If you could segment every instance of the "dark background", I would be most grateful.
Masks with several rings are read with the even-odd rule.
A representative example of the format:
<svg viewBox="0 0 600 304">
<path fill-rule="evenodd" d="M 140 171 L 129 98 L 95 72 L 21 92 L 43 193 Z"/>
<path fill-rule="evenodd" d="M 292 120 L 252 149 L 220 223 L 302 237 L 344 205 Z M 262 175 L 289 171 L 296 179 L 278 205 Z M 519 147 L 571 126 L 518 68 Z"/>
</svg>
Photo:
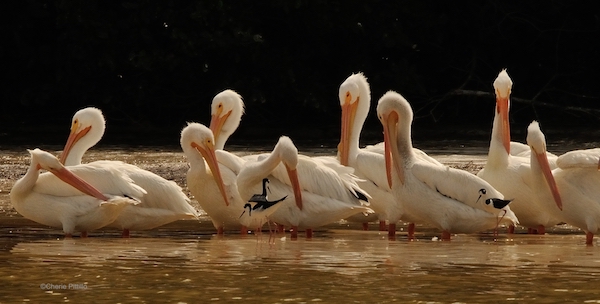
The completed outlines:
<svg viewBox="0 0 600 304">
<path fill-rule="evenodd" d="M 188 120 L 208 124 L 210 117 L 209 106 L 215 94 L 227 88 L 235 89 L 245 98 L 246 112 L 239 130 L 231 139 L 231 143 L 273 142 L 279 135 L 286 134 L 299 141 L 334 144 L 339 140 L 340 108 L 337 96 L 340 83 L 353 72 L 362 71 L 369 79 L 372 91 L 372 106 L 362 141 L 381 141 L 381 128 L 375 114 L 376 100 L 388 90 L 398 91 L 410 101 L 415 111 L 414 136 L 420 138 L 463 138 L 488 139 L 494 110 L 493 81 L 502 68 L 507 68 L 513 82 L 511 120 L 514 140 L 523 141 L 525 128 L 534 119 L 540 120 L 544 130 L 566 137 L 597 137 L 600 124 L 599 54 L 600 12 L 593 1 L 320 1 L 316 0 L 218 1 L 59 1 L 23 0 L 5 2 L 3 40 L 0 50 L 5 78 L 1 90 L 3 106 L 0 112 L 0 144 L 63 144 L 68 134 L 72 114 L 82 107 L 93 106 L 102 108 L 107 120 L 107 131 L 102 144 L 152 144 L 178 145 L 180 130 Z"/>
</svg>

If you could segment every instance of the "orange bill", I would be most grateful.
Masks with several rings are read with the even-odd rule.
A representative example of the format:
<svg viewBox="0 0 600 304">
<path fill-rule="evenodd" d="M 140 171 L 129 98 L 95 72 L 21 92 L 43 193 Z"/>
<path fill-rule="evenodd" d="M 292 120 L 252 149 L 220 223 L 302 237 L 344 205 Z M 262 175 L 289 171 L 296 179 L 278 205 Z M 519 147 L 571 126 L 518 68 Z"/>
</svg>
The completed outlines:
<svg viewBox="0 0 600 304">
<path fill-rule="evenodd" d="M 75 144 L 90 131 L 91 127 L 91 126 L 85 128 L 79 131 L 78 132 L 79 125 L 76 121 L 72 125 L 70 134 L 68 138 L 62 153 L 61 154 L 60 158 L 60 162 L 64 164 L 70 152 Z"/>
<path fill-rule="evenodd" d="M 292 169 L 285 165 L 292 187 L 294 193 L 294 197 L 296 202 L 297 207 L 301 210 L 303 209 L 302 191 L 300 185 L 297 171 L 296 169 Z"/>
<path fill-rule="evenodd" d="M 389 187 L 392 188 L 392 167 L 395 168 L 397 174 L 402 184 L 405 182 L 403 163 L 398 148 L 397 133 L 398 114 L 395 112 L 391 112 L 388 116 L 383 115 L 384 139 L 385 148 L 384 152 L 386 171 Z"/>
<path fill-rule="evenodd" d="M 90 184 L 83 180 L 66 168 L 62 167 L 63 168 L 51 170 L 49 171 L 63 181 L 67 183 L 85 194 L 92 196 L 103 201 L 107 201 L 109 198 L 104 195 L 100 191 Z"/>
<path fill-rule="evenodd" d="M 509 109 L 509 103 L 508 96 L 504 97 L 497 97 L 496 100 L 497 106 L 496 110 L 499 115 L 500 113 L 501 123 L 501 139 L 504 146 L 508 154 L 510 154 L 510 127 L 508 115 Z M 499 96 L 498 92 L 496 96 Z"/>
<path fill-rule="evenodd" d="M 203 157 L 206 161 L 211 171 L 219 189 L 222 195 L 226 205 L 229 206 L 229 200 L 225 190 L 225 186 L 220 171 L 213 144 L 212 143 L 207 143 L 208 148 L 205 149 L 199 145 L 192 141 L 192 147 L 196 149 Z"/>
<path fill-rule="evenodd" d="M 221 132 L 222 128 L 224 124 L 227 120 L 231 113 L 231 111 L 230 111 L 226 114 L 221 116 L 222 112 L 222 107 L 220 107 L 215 114 L 212 115 L 209 127 L 213 133 L 215 140 L 217 140 Z"/>
<path fill-rule="evenodd" d="M 563 207 L 562 204 L 562 200 L 556 183 L 554 178 L 548 161 L 546 152 L 538 153 L 534 150 L 533 150 L 540 166 L 544 176 L 547 182 L 556 204 L 561 211 Z"/>
<path fill-rule="evenodd" d="M 358 105 L 358 100 L 352 103 L 352 95 L 347 91 L 344 103 L 342 107 L 342 114 L 341 135 L 340 142 L 338 146 L 338 151 L 340 159 L 340 163 L 345 166 L 349 166 L 349 160 L 350 138 L 352 129 L 354 122 L 357 109 Z"/>
</svg>

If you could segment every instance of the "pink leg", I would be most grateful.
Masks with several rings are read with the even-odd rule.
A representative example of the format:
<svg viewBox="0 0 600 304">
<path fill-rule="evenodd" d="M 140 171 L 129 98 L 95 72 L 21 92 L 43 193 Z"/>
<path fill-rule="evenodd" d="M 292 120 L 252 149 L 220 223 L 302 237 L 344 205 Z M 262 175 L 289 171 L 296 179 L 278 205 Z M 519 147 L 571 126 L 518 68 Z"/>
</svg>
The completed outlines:
<svg viewBox="0 0 600 304">
<path fill-rule="evenodd" d="M 247 227 L 242 225 L 240 229 L 240 233 L 241 235 L 245 235 L 248 234 L 248 229 Z"/>
<path fill-rule="evenodd" d="M 589 232 L 587 232 L 586 235 L 586 245 L 593 245 L 593 237 L 594 237 L 593 233 Z"/>
<path fill-rule="evenodd" d="M 408 228 L 408 238 L 410 239 L 414 239 L 415 225 L 414 223 L 409 223 Z"/>
<path fill-rule="evenodd" d="M 311 228 L 307 228 L 305 231 L 306 237 L 307 239 L 311 239 L 313 236 L 313 230 Z"/>
<path fill-rule="evenodd" d="M 218 227 L 217 230 L 217 234 L 219 235 L 223 235 L 224 233 L 224 229 L 221 225 L 221 227 Z"/>
<path fill-rule="evenodd" d="M 451 240 L 451 236 L 450 232 L 446 231 L 443 231 L 442 234 L 442 240 L 445 241 L 449 241 Z"/>
<path fill-rule="evenodd" d="M 284 225 L 278 224 L 277 225 L 277 233 L 283 233 L 285 232 L 285 228 Z"/>
<path fill-rule="evenodd" d="M 536 230 L 532 228 L 528 228 L 528 234 L 532 234 L 537 233 L 534 231 Z"/>
<path fill-rule="evenodd" d="M 292 226 L 290 231 L 291 235 L 291 239 L 296 240 L 298 237 L 298 227 L 296 226 Z"/>
<path fill-rule="evenodd" d="M 391 237 L 395 237 L 396 229 L 396 224 L 394 223 L 390 223 L 388 226 L 388 236 Z"/>
<path fill-rule="evenodd" d="M 88 235 L 87 231 L 82 231 L 81 234 L 81 236 L 79 237 L 83 238 L 87 238 L 88 236 Z"/>
<path fill-rule="evenodd" d="M 364 231 L 368 231 L 369 229 L 369 223 L 367 222 L 363 222 L 362 225 L 362 227 Z"/>
<path fill-rule="evenodd" d="M 381 221 L 380 219 L 379 224 L 379 231 L 385 231 L 387 230 L 386 223 L 385 221 Z"/>
<path fill-rule="evenodd" d="M 514 234 L 515 228 L 515 226 L 513 225 L 509 225 L 508 230 L 508 234 Z"/>
<path fill-rule="evenodd" d="M 537 231 L 538 234 L 543 235 L 545 234 L 545 227 L 543 225 L 539 225 Z"/>
<path fill-rule="evenodd" d="M 123 229 L 122 234 L 122 238 L 129 238 L 130 236 L 130 230 L 128 229 Z"/>
<path fill-rule="evenodd" d="M 267 220 L 268 227 L 269 231 L 269 244 L 273 243 L 275 242 L 274 233 L 274 232 L 271 227 L 271 221 Z"/>
</svg>

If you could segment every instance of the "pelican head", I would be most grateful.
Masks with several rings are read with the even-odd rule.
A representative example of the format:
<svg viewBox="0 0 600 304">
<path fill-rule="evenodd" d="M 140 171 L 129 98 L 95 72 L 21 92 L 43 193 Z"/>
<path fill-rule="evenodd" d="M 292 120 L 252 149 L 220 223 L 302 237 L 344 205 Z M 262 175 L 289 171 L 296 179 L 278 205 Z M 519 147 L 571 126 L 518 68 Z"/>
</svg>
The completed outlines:
<svg viewBox="0 0 600 304">
<path fill-rule="evenodd" d="M 369 85 L 365 76 L 361 72 L 350 75 L 340 86 L 339 91 L 339 99 L 342 111 L 341 137 L 338 149 L 341 165 L 349 165 L 349 157 L 351 145 L 355 145 L 358 149 L 358 139 L 360 136 L 360 132 L 368 114 L 370 105 L 371 94 Z"/>
<path fill-rule="evenodd" d="M 228 138 L 238 127 L 240 123 L 242 115 L 244 114 L 244 104 L 241 96 L 233 90 L 228 89 L 221 92 L 214 97 L 211 106 L 211 117 L 210 128 L 214 135 L 216 142 L 216 149 L 223 149 Z"/>
<path fill-rule="evenodd" d="M 499 74 L 493 84 L 495 90 L 496 100 L 496 115 L 500 115 L 501 123 L 501 139 L 504 146 L 508 154 L 510 154 L 510 127 L 509 123 L 508 114 L 510 106 L 510 102 L 509 100 L 512 88 L 512 81 L 504 68 Z"/>
<path fill-rule="evenodd" d="M 533 121 L 528 128 L 527 139 L 527 143 L 530 147 L 531 151 L 531 160 L 532 166 L 536 159 L 553 196 L 558 208 L 562 211 L 562 202 L 559 191 L 552 173 L 548 160 L 546 150 L 546 142 L 545 137 L 541 130 L 537 121 Z"/>
<path fill-rule="evenodd" d="M 53 155 L 45 151 L 38 149 L 33 150 L 28 150 L 31 156 L 31 164 L 38 170 L 42 169 L 50 172 L 63 181 L 69 184 L 75 188 L 86 194 L 104 201 L 108 201 L 107 197 L 94 187 L 74 174 L 69 170 Z"/>
<path fill-rule="evenodd" d="M 410 127 L 412 122 L 413 116 L 412 108 L 406 99 L 399 94 L 393 91 L 389 91 L 381 97 L 378 103 L 377 110 L 378 117 L 384 128 L 384 137 L 385 149 L 384 153 L 386 166 L 386 172 L 389 186 L 392 187 L 392 167 L 394 167 L 399 178 L 402 184 L 404 184 L 404 162 L 402 157 L 410 154 L 412 150 L 412 146 L 410 138 Z"/>
<path fill-rule="evenodd" d="M 190 123 L 181 131 L 181 136 L 180 143 L 185 154 L 190 158 L 198 154 L 205 160 L 208 165 L 227 206 L 230 204 L 225 190 L 225 186 L 222 178 L 215 152 L 214 141 L 214 137 L 212 131 L 208 128 L 198 123 Z"/>
<path fill-rule="evenodd" d="M 101 110 L 93 107 L 89 107 L 80 110 L 75 113 L 73 117 L 69 136 L 66 143 L 60 158 L 60 162 L 67 165 L 75 165 L 81 163 L 81 159 L 86 150 L 90 148 L 100 141 L 105 131 L 105 120 Z"/>
</svg>

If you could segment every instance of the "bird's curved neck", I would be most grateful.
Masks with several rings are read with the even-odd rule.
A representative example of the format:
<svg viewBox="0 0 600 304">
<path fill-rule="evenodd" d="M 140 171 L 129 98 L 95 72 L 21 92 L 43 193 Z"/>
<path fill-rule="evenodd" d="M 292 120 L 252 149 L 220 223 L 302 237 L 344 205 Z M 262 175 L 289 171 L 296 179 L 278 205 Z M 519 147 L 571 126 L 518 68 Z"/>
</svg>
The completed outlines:
<svg viewBox="0 0 600 304">
<path fill-rule="evenodd" d="M 66 158 L 64 165 L 69 166 L 78 165 L 82 163 L 82 159 L 87 150 L 88 150 L 94 146 L 100 141 L 102 137 L 104 132 L 101 128 L 97 127 L 92 127 L 86 135 L 82 137 L 74 144 Z"/>
<path fill-rule="evenodd" d="M 207 175 L 207 165 L 203 157 L 190 145 L 185 145 L 182 148 L 190 166 L 190 173 L 203 175 Z"/>
<path fill-rule="evenodd" d="M 281 156 L 275 149 L 269 156 L 264 159 L 259 161 L 246 163 L 238 175 L 237 179 L 238 189 L 241 193 L 243 190 L 241 189 L 250 189 L 254 185 L 258 184 L 265 178 L 270 175 L 281 162 Z"/>
<path fill-rule="evenodd" d="M 216 139 L 215 137 L 215 150 L 224 150 L 224 147 L 228 139 L 233 132 L 229 132 L 223 131 L 222 132 Z"/>
<path fill-rule="evenodd" d="M 360 137 L 363 127 L 369 112 L 370 104 L 370 98 L 361 96 L 362 99 L 360 101 L 356 113 L 356 117 L 351 128 L 349 147 L 349 160 L 355 160 L 359 151 Z"/>
<path fill-rule="evenodd" d="M 39 177 L 39 173 L 38 164 L 34 162 L 32 162 L 28 170 L 24 176 L 16 182 L 12 188 L 11 193 L 11 198 L 15 195 L 22 195 L 31 191 L 34 187 Z M 13 204 L 18 202 L 18 200 L 12 200 Z"/>
<path fill-rule="evenodd" d="M 397 145 L 398 151 L 404 158 L 407 163 L 411 163 L 415 160 L 415 155 L 413 149 L 411 133 L 411 126 L 409 123 L 407 126 L 403 126 L 398 125 L 398 134 Z"/>
</svg>

